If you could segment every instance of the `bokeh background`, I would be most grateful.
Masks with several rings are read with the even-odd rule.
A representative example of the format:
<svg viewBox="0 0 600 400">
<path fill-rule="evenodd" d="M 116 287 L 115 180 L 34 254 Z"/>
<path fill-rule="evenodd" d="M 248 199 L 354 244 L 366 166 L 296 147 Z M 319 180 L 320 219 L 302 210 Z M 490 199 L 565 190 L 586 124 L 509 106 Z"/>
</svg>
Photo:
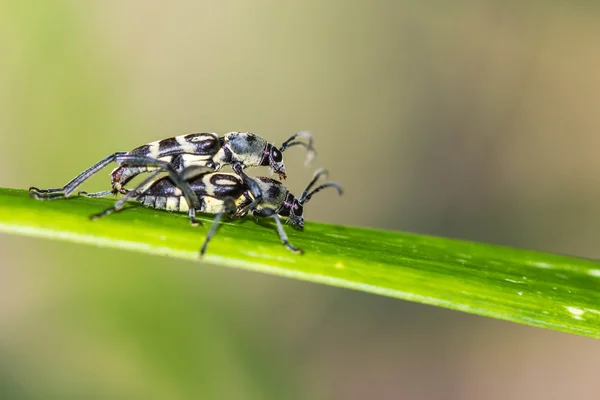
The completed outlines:
<svg viewBox="0 0 600 400">
<path fill-rule="evenodd" d="M 588 1 L 399 1 L 344 0 L 289 2 L 270 0 L 242 1 L 7 1 L 0 3 L 0 187 L 58 186 L 101 157 L 168 136 L 197 131 L 255 131 L 279 144 L 295 131 L 310 129 L 315 135 L 319 154 L 314 167 L 326 166 L 347 191 L 341 200 L 333 193 L 316 196 L 307 209 L 308 219 L 440 235 L 600 259 L 598 227 L 600 214 L 600 99 L 600 3 Z M 2 235 L 0 241 L 0 397 L 8 399 L 124 399 L 234 398 L 243 399 L 597 399 L 600 391 L 600 341 L 518 325 L 407 302 L 227 268 L 57 242 Z M 313 172 L 304 168 L 302 151 L 286 153 L 292 191 L 300 191 Z M 107 188 L 108 179 L 105 174 L 86 186 L 90 190 Z"/>
</svg>

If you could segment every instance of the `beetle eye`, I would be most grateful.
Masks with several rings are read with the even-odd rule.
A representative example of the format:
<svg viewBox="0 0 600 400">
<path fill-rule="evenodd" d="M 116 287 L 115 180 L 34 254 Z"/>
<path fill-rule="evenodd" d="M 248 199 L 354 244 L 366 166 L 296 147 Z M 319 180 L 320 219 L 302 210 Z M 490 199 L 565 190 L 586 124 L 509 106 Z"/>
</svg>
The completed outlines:
<svg viewBox="0 0 600 400">
<path fill-rule="evenodd" d="M 271 157 L 273 161 L 277 162 L 281 162 L 283 157 L 282 158 L 282 153 L 278 150 L 274 148 L 273 148 L 271 152 Z"/>
</svg>

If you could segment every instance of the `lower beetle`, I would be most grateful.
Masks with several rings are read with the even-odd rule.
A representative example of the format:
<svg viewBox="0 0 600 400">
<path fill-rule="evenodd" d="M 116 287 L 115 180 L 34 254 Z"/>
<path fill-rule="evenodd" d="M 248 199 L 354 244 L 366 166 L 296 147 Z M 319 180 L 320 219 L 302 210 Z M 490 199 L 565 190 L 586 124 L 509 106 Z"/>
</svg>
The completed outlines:
<svg viewBox="0 0 600 400">
<path fill-rule="evenodd" d="M 192 167 L 183 171 L 181 176 L 197 196 L 199 203 L 197 211 L 216 215 L 213 223 L 200 250 L 201 256 L 205 253 L 209 242 L 215 233 L 223 214 L 233 217 L 242 217 L 249 213 L 258 218 L 274 218 L 279 237 L 284 246 L 297 254 L 304 252 L 290 243 L 281 223 L 281 218 L 286 218 L 287 222 L 297 229 L 302 230 L 304 226 L 303 207 L 316 193 L 328 187 L 333 187 L 342 195 L 342 187 L 334 182 L 327 182 L 313 189 L 319 179 L 328 173 L 323 169 L 317 170 L 313 178 L 298 199 L 279 181 L 266 177 L 251 178 L 244 174 L 241 175 L 208 171 L 204 168 Z M 147 207 L 162 210 L 186 212 L 190 209 L 180 188 L 168 175 L 149 183 L 139 191 L 130 190 L 112 207 L 90 217 L 96 219 L 120 210 L 128 199 L 137 200 Z"/>
</svg>

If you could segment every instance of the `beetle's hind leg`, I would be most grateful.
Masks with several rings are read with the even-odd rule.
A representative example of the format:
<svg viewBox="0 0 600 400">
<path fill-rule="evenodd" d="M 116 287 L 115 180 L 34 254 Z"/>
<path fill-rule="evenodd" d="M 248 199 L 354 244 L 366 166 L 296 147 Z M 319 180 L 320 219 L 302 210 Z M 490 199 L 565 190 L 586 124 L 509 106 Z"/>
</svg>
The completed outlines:
<svg viewBox="0 0 600 400">
<path fill-rule="evenodd" d="M 116 157 L 115 161 L 129 167 L 136 167 L 140 166 L 153 167 L 158 168 L 153 172 L 133 189 L 128 190 L 123 197 L 116 202 L 113 206 L 90 216 L 90 219 L 94 220 L 111 214 L 122 209 L 126 201 L 141 195 L 149 184 L 153 182 L 160 173 L 166 172 L 175 185 L 180 188 L 189 207 L 188 215 L 191 224 L 195 226 L 202 224 L 195 216 L 196 209 L 201 209 L 200 201 L 187 182 L 177 170 L 171 164 L 165 161 L 155 159 L 150 157 L 126 154 L 122 154 Z M 101 197 L 108 192 L 99 192 L 97 193 L 87 194 L 87 197 Z"/>
<path fill-rule="evenodd" d="M 117 158 L 126 154 L 125 152 L 117 152 L 106 157 L 82 172 L 66 184 L 61 188 L 39 189 L 35 187 L 29 187 L 29 195 L 34 198 L 40 200 L 52 200 L 68 198 L 80 185 L 107 165 L 116 160 Z"/>
<path fill-rule="evenodd" d="M 163 171 L 158 169 L 152 173 L 145 179 L 134 189 L 130 190 L 112 206 L 98 213 L 91 215 L 89 219 L 94 220 L 109 215 L 122 209 L 124 205 L 130 198 L 138 196 L 140 193 L 137 191 L 142 188 L 146 185 L 150 183 Z M 92 193 L 91 196 L 92 197 L 97 193 Z"/>
<path fill-rule="evenodd" d="M 83 191 L 78 192 L 78 196 L 80 196 L 88 198 L 97 198 L 104 197 L 108 195 L 115 195 L 119 192 L 117 192 L 113 190 L 108 190 L 106 191 L 105 191 L 90 193 Z"/>
</svg>

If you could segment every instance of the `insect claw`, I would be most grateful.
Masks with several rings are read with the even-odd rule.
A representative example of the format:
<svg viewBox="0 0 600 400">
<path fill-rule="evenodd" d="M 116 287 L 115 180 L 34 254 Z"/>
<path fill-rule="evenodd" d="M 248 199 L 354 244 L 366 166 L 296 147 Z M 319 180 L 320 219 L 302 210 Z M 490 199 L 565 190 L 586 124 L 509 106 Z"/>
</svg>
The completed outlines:
<svg viewBox="0 0 600 400">
<path fill-rule="evenodd" d="M 192 226 L 197 227 L 195 226 L 200 226 L 202 225 L 201 221 L 200 221 L 196 219 L 190 219 L 190 222 Z"/>
</svg>

